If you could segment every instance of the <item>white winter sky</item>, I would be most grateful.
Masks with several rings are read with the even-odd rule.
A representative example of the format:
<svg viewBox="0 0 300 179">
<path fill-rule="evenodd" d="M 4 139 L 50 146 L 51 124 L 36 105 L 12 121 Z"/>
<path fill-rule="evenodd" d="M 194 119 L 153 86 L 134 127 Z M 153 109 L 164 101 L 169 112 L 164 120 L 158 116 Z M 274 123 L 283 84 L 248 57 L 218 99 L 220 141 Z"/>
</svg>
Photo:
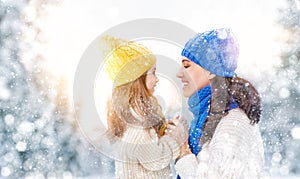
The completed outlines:
<svg viewBox="0 0 300 179">
<path fill-rule="evenodd" d="M 244 66 L 249 65 L 249 68 L 254 67 L 271 66 L 279 62 L 274 59 L 280 50 L 277 44 L 282 35 L 278 29 L 275 20 L 278 16 L 276 9 L 285 5 L 283 0 L 201 0 L 187 0 L 183 1 L 175 0 L 166 0 L 162 1 L 158 0 L 147 1 L 135 0 L 112 0 L 108 1 L 98 0 L 65 0 L 60 5 L 49 8 L 48 14 L 43 25 L 43 29 L 49 47 L 45 53 L 51 68 L 56 71 L 58 75 L 65 75 L 70 76 L 73 70 L 76 66 L 83 52 L 92 41 L 103 32 L 112 27 L 121 23 L 139 18 L 162 18 L 172 20 L 185 25 L 197 32 L 202 32 L 213 28 L 226 27 L 230 27 L 234 32 L 238 38 L 241 52 L 239 64 L 239 69 L 245 70 Z M 66 71 L 66 65 L 70 68 Z"/>
<path fill-rule="evenodd" d="M 44 53 L 48 63 L 49 70 L 54 72 L 58 76 L 65 75 L 68 79 L 72 79 L 77 65 L 83 52 L 94 39 L 106 30 L 121 23 L 139 18 L 160 18 L 172 20 L 187 26 L 197 32 L 202 32 L 213 28 L 226 27 L 230 27 L 236 35 L 240 44 L 240 54 L 238 72 L 245 74 L 251 78 L 260 77 L 258 72 L 262 69 L 271 69 L 272 66 L 278 64 L 278 55 L 280 52 L 279 40 L 283 37 L 274 20 L 278 17 L 277 8 L 286 6 L 283 0 L 205 0 L 187 0 L 183 1 L 175 0 L 154 0 L 150 1 L 132 0 L 112 0 L 108 1 L 98 0 L 64 0 L 60 5 L 49 8 L 47 16 L 43 19 L 42 30 L 46 36 L 47 43 L 47 47 Z"/>
<path fill-rule="evenodd" d="M 215 28 L 230 27 L 237 37 L 240 45 L 240 55 L 237 73 L 251 79 L 262 78 L 260 71 L 271 71 L 272 67 L 279 64 L 279 54 L 281 49 L 280 42 L 284 37 L 284 35 L 277 26 L 275 21 L 278 16 L 277 7 L 285 8 L 284 0 L 186 0 L 182 1 L 178 0 L 153 0 L 149 1 L 135 0 L 64 0 L 60 5 L 49 8 L 47 15 L 43 18 L 42 29 L 47 40 L 46 49 L 44 53 L 46 58 L 49 70 L 55 74 L 56 78 L 63 77 L 67 79 L 71 97 L 72 95 L 72 83 L 77 65 L 83 53 L 92 41 L 102 33 L 112 27 L 124 22 L 141 18 L 161 18 L 171 20 L 187 26 L 197 32 L 201 32 Z M 178 51 L 179 58 L 181 51 Z"/>
<path fill-rule="evenodd" d="M 50 71 L 54 71 L 57 76 L 64 75 L 68 78 L 72 77 L 81 56 L 84 51 L 92 41 L 104 31 L 120 23 L 141 18 L 160 18 L 172 20 L 185 25 L 197 32 L 202 32 L 213 28 L 226 27 L 230 27 L 234 32 L 239 40 L 240 46 L 239 71 L 247 70 L 249 75 L 261 68 L 269 68 L 278 62 L 277 56 L 280 51 L 279 40 L 283 37 L 276 25 L 275 20 L 278 15 L 276 8 L 285 6 L 283 0 L 201 0 L 187 0 L 183 1 L 175 0 L 154 0 L 150 1 L 132 0 L 112 0 L 108 1 L 98 0 L 64 0 L 60 5 L 49 8 L 48 14 L 44 19 L 42 30 L 46 36 L 47 44 L 48 48 L 45 52 Z"/>
</svg>

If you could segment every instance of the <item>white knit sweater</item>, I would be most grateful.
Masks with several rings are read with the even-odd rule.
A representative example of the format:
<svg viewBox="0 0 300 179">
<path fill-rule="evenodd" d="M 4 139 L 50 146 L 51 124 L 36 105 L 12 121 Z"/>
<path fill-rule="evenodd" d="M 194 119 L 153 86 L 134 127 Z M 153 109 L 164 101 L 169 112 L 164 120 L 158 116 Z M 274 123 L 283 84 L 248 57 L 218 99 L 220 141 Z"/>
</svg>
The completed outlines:
<svg viewBox="0 0 300 179">
<path fill-rule="evenodd" d="M 117 146 L 117 158 L 121 160 L 115 160 L 116 178 L 127 179 L 143 179 L 141 178 L 150 179 L 160 179 L 171 178 L 170 166 L 170 162 L 178 157 L 179 153 L 179 146 L 175 140 L 168 136 L 164 136 L 159 139 L 154 129 L 148 131 L 142 128 L 135 126 L 127 126 L 127 128 L 122 139 Z"/>
<path fill-rule="evenodd" d="M 263 145 L 259 129 L 257 125 L 251 125 L 248 118 L 244 112 L 239 109 L 233 109 L 220 121 L 210 142 L 205 143 L 197 157 L 193 154 L 187 155 L 177 161 L 175 168 L 179 175 L 184 179 L 188 178 L 215 179 L 243 179 L 247 178 L 252 179 L 261 178 L 263 166 L 263 160 L 264 156 Z"/>
</svg>

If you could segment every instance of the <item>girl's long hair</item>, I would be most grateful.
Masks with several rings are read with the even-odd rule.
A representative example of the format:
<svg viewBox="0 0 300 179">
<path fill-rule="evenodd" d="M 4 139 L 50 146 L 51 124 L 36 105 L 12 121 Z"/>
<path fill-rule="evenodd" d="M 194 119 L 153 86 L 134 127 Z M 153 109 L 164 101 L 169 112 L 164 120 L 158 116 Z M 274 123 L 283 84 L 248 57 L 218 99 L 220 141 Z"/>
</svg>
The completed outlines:
<svg viewBox="0 0 300 179">
<path fill-rule="evenodd" d="M 112 98 L 108 100 L 107 107 L 108 105 L 107 117 L 108 125 L 107 136 L 113 141 L 123 136 L 127 126 L 132 125 L 138 127 L 142 127 L 148 130 L 153 127 L 158 134 L 161 127 L 165 121 L 165 118 L 162 114 L 161 109 L 156 98 L 150 94 L 146 86 L 146 73 L 133 82 L 120 86 L 113 88 L 112 93 Z M 132 114 L 135 113 L 136 115 Z"/>
<path fill-rule="evenodd" d="M 223 117 L 228 114 L 227 110 L 231 100 L 233 100 L 238 103 L 240 109 L 242 109 L 249 118 L 249 123 L 253 125 L 254 124 L 259 122 L 261 116 L 262 108 L 261 103 L 261 99 L 259 94 L 253 85 L 248 81 L 244 79 L 239 77 L 227 78 L 217 76 L 211 80 L 212 92 L 209 115 L 208 116 L 203 127 L 203 134 L 200 140 L 201 144 L 203 144 L 211 139 L 218 124 Z"/>
</svg>

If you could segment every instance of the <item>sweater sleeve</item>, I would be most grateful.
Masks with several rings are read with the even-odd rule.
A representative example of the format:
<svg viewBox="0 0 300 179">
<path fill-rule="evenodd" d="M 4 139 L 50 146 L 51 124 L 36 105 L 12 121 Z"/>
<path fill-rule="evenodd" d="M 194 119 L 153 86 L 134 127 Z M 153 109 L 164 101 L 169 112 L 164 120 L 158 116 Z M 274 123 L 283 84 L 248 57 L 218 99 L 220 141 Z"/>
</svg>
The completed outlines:
<svg viewBox="0 0 300 179">
<path fill-rule="evenodd" d="M 179 176 L 183 179 L 189 178 L 188 179 L 192 178 L 196 178 L 197 167 L 198 165 L 197 157 L 193 154 L 188 154 L 177 161 L 175 165 L 175 169 Z"/>
<path fill-rule="evenodd" d="M 142 144 L 136 146 L 135 155 L 141 165 L 148 170 L 153 171 L 160 170 L 170 165 L 171 160 L 173 160 L 177 158 L 179 154 L 179 146 L 176 141 L 172 138 L 168 136 L 164 136 L 159 139 L 156 135 L 156 139 L 146 143 Z"/>
<path fill-rule="evenodd" d="M 178 160 L 175 166 L 175 168 L 179 174 L 183 179 L 188 178 L 208 178 L 206 179 L 215 178 L 245 178 L 245 173 L 254 177 L 251 178 L 256 178 L 260 166 L 256 168 L 256 163 L 248 162 L 251 160 L 257 160 L 259 165 L 261 159 L 259 155 L 251 155 L 257 146 L 252 140 L 255 140 L 255 127 L 250 124 L 248 118 L 240 112 L 237 112 L 224 117 L 219 123 L 213 136 L 210 142 L 205 144 L 202 151 L 198 154 L 197 158 L 188 155 Z M 249 157 L 249 156 L 254 158 L 246 161 Z M 251 168 L 252 166 L 256 169 Z M 197 165 L 195 170 L 195 166 Z"/>
</svg>

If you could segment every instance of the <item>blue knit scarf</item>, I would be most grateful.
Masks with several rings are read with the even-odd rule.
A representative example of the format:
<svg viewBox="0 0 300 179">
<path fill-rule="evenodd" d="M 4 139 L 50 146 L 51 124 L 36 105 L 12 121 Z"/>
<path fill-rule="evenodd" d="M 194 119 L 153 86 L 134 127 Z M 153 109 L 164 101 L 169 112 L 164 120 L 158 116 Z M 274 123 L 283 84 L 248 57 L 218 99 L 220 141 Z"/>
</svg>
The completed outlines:
<svg viewBox="0 0 300 179">
<path fill-rule="evenodd" d="M 191 123 L 190 127 L 189 138 L 188 140 L 191 151 L 193 153 L 196 155 L 200 152 L 201 148 L 200 142 L 199 138 L 200 139 L 202 135 L 202 128 L 205 121 L 207 117 L 209 109 L 211 94 L 211 87 L 212 86 L 208 85 L 191 96 L 188 101 L 189 110 L 193 113 L 194 118 Z"/>
<path fill-rule="evenodd" d="M 194 118 L 191 123 L 189 134 L 189 140 L 188 138 L 189 146 L 190 148 L 192 153 L 196 155 L 200 152 L 202 147 L 200 143 L 200 139 L 202 135 L 202 129 L 208 115 L 210 106 L 211 92 L 211 87 L 212 86 L 208 85 L 191 96 L 188 101 L 189 109 L 193 114 Z M 238 103 L 234 101 L 233 97 L 230 98 L 228 109 L 227 107 L 226 112 L 232 109 L 239 107 Z"/>
</svg>

